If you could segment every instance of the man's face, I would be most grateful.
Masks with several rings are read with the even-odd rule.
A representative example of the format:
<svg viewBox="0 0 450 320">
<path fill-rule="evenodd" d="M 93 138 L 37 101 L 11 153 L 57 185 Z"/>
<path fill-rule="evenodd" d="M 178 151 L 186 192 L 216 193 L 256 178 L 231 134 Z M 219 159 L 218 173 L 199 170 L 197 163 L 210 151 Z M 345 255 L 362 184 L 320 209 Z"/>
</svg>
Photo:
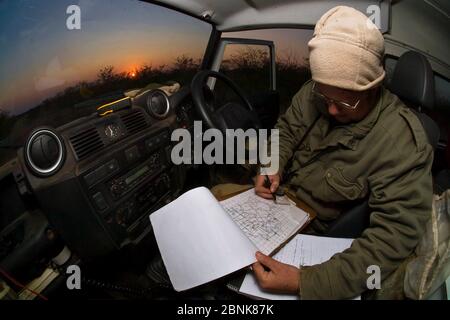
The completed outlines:
<svg viewBox="0 0 450 320">
<path fill-rule="evenodd" d="M 368 96 L 367 92 L 360 92 L 343 89 L 319 83 L 316 82 L 314 90 L 321 98 L 327 106 L 328 114 L 336 120 L 337 122 L 345 124 L 360 121 L 370 112 L 371 108 L 368 100 Z M 352 108 L 355 104 L 357 108 Z"/>
</svg>

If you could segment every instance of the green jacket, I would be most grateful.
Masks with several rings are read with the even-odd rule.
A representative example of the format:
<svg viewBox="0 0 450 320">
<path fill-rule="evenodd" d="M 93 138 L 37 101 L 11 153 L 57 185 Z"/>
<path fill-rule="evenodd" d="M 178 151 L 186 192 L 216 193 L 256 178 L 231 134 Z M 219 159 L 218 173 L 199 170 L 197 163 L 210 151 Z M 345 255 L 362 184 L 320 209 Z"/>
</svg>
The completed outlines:
<svg viewBox="0 0 450 320">
<path fill-rule="evenodd" d="M 294 97 L 291 106 L 279 120 L 276 126 L 279 130 L 280 140 L 279 156 L 281 173 L 284 169 L 292 173 L 288 183 L 296 195 L 316 211 L 318 217 L 310 224 L 315 234 L 325 233 L 330 223 L 339 217 L 355 200 L 367 198 L 370 209 L 370 225 L 348 250 L 336 255 L 326 262 L 315 266 L 301 268 L 300 297 L 304 299 L 344 299 L 356 296 L 367 290 L 368 266 L 375 265 L 380 267 L 382 281 L 392 274 L 413 251 L 423 233 L 425 224 L 430 215 L 432 199 L 432 184 L 431 169 L 433 153 L 420 121 L 396 96 L 382 87 L 379 102 L 362 121 L 356 123 L 331 127 L 325 106 L 315 101 L 311 93 L 312 81 L 306 83 Z M 294 150 L 305 133 L 317 117 L 318 119 L 298 149 Z M 292 156 L 291 168 L 284 168 Z"/>
</svg>

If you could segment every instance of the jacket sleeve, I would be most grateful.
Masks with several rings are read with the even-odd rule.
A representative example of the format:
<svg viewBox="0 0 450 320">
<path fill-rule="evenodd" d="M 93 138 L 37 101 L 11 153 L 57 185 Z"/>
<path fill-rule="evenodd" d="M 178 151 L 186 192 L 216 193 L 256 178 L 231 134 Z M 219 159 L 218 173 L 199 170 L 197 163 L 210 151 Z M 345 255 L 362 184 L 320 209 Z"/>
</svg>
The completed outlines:
<svg viewBox="0 0 450 320">
<path fill-rule="evenodd" d="M 309 124 L 312 123 L 314 118 L 318 113 L 311 101 L 311 81 L 305 83 L 299 91 L 293 98 L 290 106 L 286 112 L 278 120 L 275 129 L 279 129 L 279 150 L 277 152 L 271 148 L 271 152 L 276 152 L 272 155 L 275 156 L 278 152 L 279 165 L 279 173 L 281 174 L 288 161 L 292 156 L 298 143 L 303 136 L 307 129 Z"/>
<path fill-rule="evenodd" d="M 355 240 L 350 248 L 343 252 L 335 255 L 327 262 L 314 266 L 301 268 L 300 275 L 300 295 L 302 299 L 348 299 L 359 295 L 364 291 L 368 290 L 367 281 L 371 274 L 368 269 L 371 266 L 379 266 L 381 282 L 387 277 L 412 253 L 424 231 L 425 224 L 430 216 L 432 201 L 432 185 L 431 168 L 433 156 L 431 146 L 427 144 L 422 150 L 416 149 L 399 150 L 400 144 L 392 139 L 388 142 L 383 141 L 385 153 L 380 155 L 380 160 L 371 169 L 368 182 L 370 190 L 369 205 L 371 211 L 369 228 L 364 231 L 361 237 Z M 396 152 L 389 152 L 390 148 L 396 148 Z"/>
</svg>

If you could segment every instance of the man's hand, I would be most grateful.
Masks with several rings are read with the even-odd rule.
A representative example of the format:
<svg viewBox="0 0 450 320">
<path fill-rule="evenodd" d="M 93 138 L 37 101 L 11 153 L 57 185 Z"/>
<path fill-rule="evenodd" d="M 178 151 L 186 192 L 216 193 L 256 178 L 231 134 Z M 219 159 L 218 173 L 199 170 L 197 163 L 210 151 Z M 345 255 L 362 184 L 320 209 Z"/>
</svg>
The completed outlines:
<svg viewBox="0 0 450 320">
<path fill-rule="evenodd" d="M 258 175 L 256 176 L 255 185 L 255 193 L 260 196 L 267 199 L 273 199 L 273 195 L 271 194 L 276 191 L 279 186 L 280 182 L 280 177 L 279 173 L 274 175 L 268 175 L 270 182 L 271 183 L 270 188 L 265 187 L 265 179 L 266 175 Z"/>
<path fill-rule="evenodd" d="M 256 256 L 257 261 L 252 266 L 255 276 L 261 288 L 265 290 L 280 293 L 292 293 L 299 294 L 299 280 L 300 274 L 298 268 L 277 261 L 257 251 Z M 263 269 L 265 266 L 268 270 Z"/>
</svg>

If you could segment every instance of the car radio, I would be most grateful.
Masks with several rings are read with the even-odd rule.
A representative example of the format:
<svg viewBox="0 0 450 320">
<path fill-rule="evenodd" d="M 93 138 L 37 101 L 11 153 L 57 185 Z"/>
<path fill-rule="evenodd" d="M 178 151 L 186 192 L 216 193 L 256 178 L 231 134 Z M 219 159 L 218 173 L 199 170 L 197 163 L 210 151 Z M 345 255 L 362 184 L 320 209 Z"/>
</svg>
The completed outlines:
<svg viewBox="0 0 450 320">
<path fill-rule="evenodd" d="M 104 227 L 109 231 L 118 246 L 126 238 L 138 237 L 143 230 L 149 226 L 148 214 L 164 204 L 170 200 L 171 188 L 176 189 L 174 183 L 176 174 L 168 156 L 170 149 L 170 139 L 169 130 L 165 130 L 149 134 L 137 140 L 132 141 L 109 156 L 107 161 L 88 170 L 81 175 L 86 187 L 84 189 Z"/>
<path fill-rule="evenodd" d="M 120 226 L 122 230 L 121 232 L 127 231 L 129 233 L 135 235 L 135 234 L 139 235 L 139 224 L 148 225 L 148 214 L 152 209 L 156 209 L 156 207 L 161 206 L 170 201 L 170 192 L 172 183 L 172 179 L 170 177 L 170 173 L 163 173 L 153 180 L 145 184 L 135 192 L 124 202 L 119 205 L 116 210 L 110 213 L 104 218 L 109 227 L 116 228 Z"/>
<path fill-rule="evenodd" d="M 132 189 L 142 181 L 148 177 L 152 176 L 158 171 L 164 170 L 166 166 L 163 161 L 164 157 L 164 149 L 162 149 L 157 152 L 151 155 L 147 161 L 123 175 L 110 181 L 108 185 L 109 190 L 114 199 L 118 199 Z"/>
</svg>

